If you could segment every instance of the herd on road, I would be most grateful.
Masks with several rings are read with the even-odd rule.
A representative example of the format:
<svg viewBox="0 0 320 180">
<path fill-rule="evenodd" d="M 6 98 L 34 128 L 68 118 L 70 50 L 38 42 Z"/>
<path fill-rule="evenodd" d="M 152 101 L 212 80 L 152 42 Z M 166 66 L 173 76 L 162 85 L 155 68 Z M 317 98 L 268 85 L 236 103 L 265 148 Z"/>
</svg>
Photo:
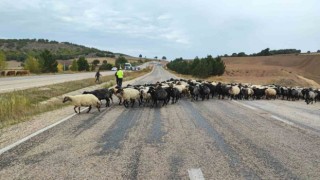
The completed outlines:
<svg viewBox="0 0 320 180">
<path fill-rule="evenodd" d="M 276 85 L 266 85 L 236 84 L 226 84 L 219 82 L 218 83 L 199 80 L 171 79 L 161 82 L 156 82 L 155 84 L 133 85 L 127 85 L 127 87 L 121 88 L 105 88 L 92 91 L 86 91 L 79 95 L 71 96 L 65 96 L 63 102 L 64 103 L 70 101 L 73 106 L 76 113 L 80 113 L 80 107 L 84 106 L 89 108 L 87 112 L 88 114 L 94 105 L 100 112 L 101 100 L 106 100 L 106 107 L 110 106 L 110 100 L 113 104 L 113 94 L 119 98 L 119 105 L 123 104 L 127 109 L 130 105 L 132 108 L 137 100 L 140 106 L 146 106 L 157 107 L 161 101 L 163 107 L 171 101 L 172 104 L 177 103 L 180 98 L 189 98 L 193 101 L 196 101 L 200 99 L 204 100 L 216 97 L 219 99 L 233 99 L 240 100 L 279 99 L 293 101 L 303 100 L 308 104 L 312 104 L 320 100 L 320 89 L 295 87 L 288 87 Z"/>
</svg>

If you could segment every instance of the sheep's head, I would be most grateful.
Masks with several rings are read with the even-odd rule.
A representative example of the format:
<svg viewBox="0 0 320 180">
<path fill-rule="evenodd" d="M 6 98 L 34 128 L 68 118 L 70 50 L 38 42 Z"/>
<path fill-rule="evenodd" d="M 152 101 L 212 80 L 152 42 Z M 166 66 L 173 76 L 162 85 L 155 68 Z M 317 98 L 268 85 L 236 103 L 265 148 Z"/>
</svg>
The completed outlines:
<svg viewBox="0 0 320 180">
<path fill-rule="evenodd" d="M 83 94 L 89 94 L 89 92 L 85 91 L 84 90 Z"/>
<path fill-rule="evenodd" d="M 65 96 L 67 97 L 64 97 L 63 102 L 64 103 L 68 101 L 72 101 L 72 100 L 69 96 Z"/>
<path fill-rule="evenodd" d="M 116 90 L 115 94 L 122 94 L 123 93 L 123 89 L 121 88 L 120 88 Z"/>
</svg>

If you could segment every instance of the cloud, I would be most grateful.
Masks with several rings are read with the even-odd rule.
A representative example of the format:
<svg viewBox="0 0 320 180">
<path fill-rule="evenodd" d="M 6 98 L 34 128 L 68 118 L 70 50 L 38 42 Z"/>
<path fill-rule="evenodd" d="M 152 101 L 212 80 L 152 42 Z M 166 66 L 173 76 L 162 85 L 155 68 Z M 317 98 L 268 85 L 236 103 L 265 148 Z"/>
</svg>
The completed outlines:
<svg viewBox="0 0 320 180">
<path fill-rule="evenodd" d="M 257 52 L 266 47 L 275 48 L 295 48 L 309 50 L 317 50 L 320 39 L 319 11 L 320 1 L 314 0 L 305 1 L 301 0 L 255 0 L 245 0 L 241 1 L 235 0 L 220 1 L 216 0 L 209 1 L 203 0 L 182 1 L 156 0 L 143 1 L 135 0 L 70 0 L 66 1 L 44 0 L 0 0 L 0 25 L 2 37 L 15 38 L 45 38 L 54 40 L 67 41 L 100 47 L 104 49 L 112 49 L 118 52 L 142 52 L 147 56 L 153 57 L 157 55 L 161 57 L 164 53 L 168 58 L 204 56 L 208 54 L 215 55 L 243 51 L 249 53 Z"/>
</svg>

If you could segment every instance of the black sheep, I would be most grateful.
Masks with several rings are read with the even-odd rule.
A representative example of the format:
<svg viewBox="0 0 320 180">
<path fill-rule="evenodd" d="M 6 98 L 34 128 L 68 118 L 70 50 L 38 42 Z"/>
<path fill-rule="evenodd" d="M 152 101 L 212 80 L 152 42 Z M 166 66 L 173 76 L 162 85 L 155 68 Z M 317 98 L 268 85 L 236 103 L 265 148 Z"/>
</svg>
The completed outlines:
<svg viewBox="0 0 320 180">
<path fill-rule="evenodd" d="M 84 91 L 83 94 L 92 94 L 96 96 L 100 101 L 102 100 L 106 100 L 106 107 L 110 106 L 110 98 L 113 104 L 112 93 L 113 95 L 113 93 L 107 89 L 105 88 L 101 89 L 99 89 L 92 91 Z"/>
</svg>

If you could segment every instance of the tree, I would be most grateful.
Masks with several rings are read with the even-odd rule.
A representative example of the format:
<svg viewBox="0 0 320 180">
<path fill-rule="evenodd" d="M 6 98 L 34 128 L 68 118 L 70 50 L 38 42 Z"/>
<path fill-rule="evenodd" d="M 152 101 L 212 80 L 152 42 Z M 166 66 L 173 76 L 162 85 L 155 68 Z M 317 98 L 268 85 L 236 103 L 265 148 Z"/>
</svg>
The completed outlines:
<svg viewBox="0 0 320 180">
<path fill-rule="evenodd" d="M 112 64 L 107 63 L 106 59 L 104 62 L 103 60 L 103 63 L 100 67 L 99 69 L 102 70 L 111 70 L 113 66 Z"/>
<path fill-rule="evenodd" d="M 41 71 L 40 65 L 38 60 L 30 55 L 29 54 L 24 64 L 24 69 L 26 69 L 33 73 L 40 73 Z"/>
<path fill-rule="evenodd" d="M 42 62 L 42 72 L 46 73 L 51 72 L 58 72 L 58 71 L 57 67 L 58 63 L 53 57 L 53 56 L 50 51 L 46 49 L 47 50 L 45 50 L 40 54 L 40 58 Z"/>
<path fill-rule="evenodd" d="M 320 50 L 318 50 L 317 53 L 320 53 Z"/>
<path fill-rule="evenodd" d="M 312 52 L 308 51 L 306 52 L 309 54 Z"/>
<path fill-rule="evenodd" d="M 95 66 L 96 66 L 101 63 L 100 62 L 98 59 L 96 59 L 91 63 Z"/>
<path fill-rule="evenodd" d="M 1 51 L 0 52 L 0 70 L 3 70 L 7 67 L 6 58 L 5 54 Z"/>
<path fill-rule="evenodd" d="M 238 55 L 238 57 L 243 57 L 248 56 L 243 52 L 239 52 Z"/>
<path fill-rule="evenodd" d="M 94 71 L 95 70 L 97 66 L 100 62 L 98 59 L 96 59 L 92 62 L 91 66 L 91 70 Z"/>
<path fill-rule="evenodd" d="M 73 60 L 72 64 L 70 69 L 73 71 L 78 71 L 78 65 L 77 60 Z"/>
<path fill-rule="evenodd" d="M 259 56 L 267 56 L 271 55 L 270 50 L 271 49 L 267 48 L 263 50 L 259 53 L 256 54 Z"/>
<path fill-rule="evenodd" d="M 163 55 L 162 60 L 166 60 L 167 59 L 165 55 L 164 57 Z"/>
<path fill-rule="evenodd" d="M 115 63 L 116 67 L 120 67 L 118 66 L 122 65 L 125 66 L 123 65 L 129 61 L 125 58 L 126 57 L 120 56 L 116 59 Z"/>
<path fill-rule="evenodd" d="M 158 59 L 157 55 L 156 57 L 155 55 L 154 59 Z"/>
<path fill-rule="evenodd" d="M 139 55 L 140 61 L 142 57 L 142 54 Z"/>
<path fill-rule="evenodd" d="M 78 66 L 78 71 L 89 71 L 89 66 L 88 61 L 84 58 L 86 57 L 81 56 L 78 60 L 77 62 Z"/>
</svg>

